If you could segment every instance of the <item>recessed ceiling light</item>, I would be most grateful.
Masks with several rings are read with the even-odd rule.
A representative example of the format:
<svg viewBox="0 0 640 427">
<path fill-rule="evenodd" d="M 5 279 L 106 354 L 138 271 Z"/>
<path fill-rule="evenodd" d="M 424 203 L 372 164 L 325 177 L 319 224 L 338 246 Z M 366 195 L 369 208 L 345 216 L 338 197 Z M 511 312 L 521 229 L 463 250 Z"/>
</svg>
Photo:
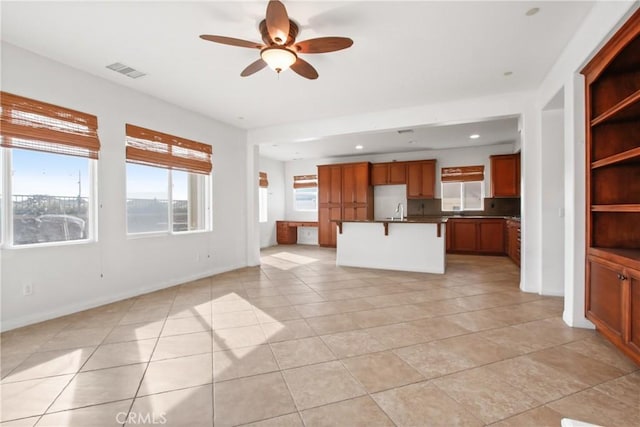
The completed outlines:
<svg viewBox="0 0 640 427">
<path fill-rule="evenodd" d="M 355 148 L 357 150 L 362 150 L 364 147 L 361 145 L 356 145 Z"/>
<path fill-rule="evenodd" d="M 502 74 L 505 76 L 510 76 L 514 73 L 511 71 L 507 71 Z"/>
<path fill-rule="evenodd" d="M 540 11 L 540 8 L 536 7 L 530 9 L 524 14 L 527 16 L 532 16 L 536 14 Z"/>
<path fill-rule="evenodd" d="M 473 134 L 468 137 L 471 139 L 477 139 L 481 136 L 478 134 Z"/>
</svg>

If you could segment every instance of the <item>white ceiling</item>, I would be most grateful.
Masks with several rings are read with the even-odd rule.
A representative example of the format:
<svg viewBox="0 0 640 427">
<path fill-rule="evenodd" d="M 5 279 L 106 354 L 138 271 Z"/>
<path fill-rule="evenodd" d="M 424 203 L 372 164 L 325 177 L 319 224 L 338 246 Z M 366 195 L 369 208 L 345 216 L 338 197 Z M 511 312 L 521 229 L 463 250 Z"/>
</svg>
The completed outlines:
<svg viewBox="0 0 640 427">
<path fill-rule="evenodd" d="M 400 129 L 381 132 L 334 136 L 311 141 L 271 144 L 264 144 L 259 147 L 261 155 L 273 159 L 285 161 L 303 159 L 312 159 L 380 154 L 385 153 L 398 153 L 414 151 L 436 150 L 513 143 L 518 139 L 518 118 L 500 118 L 480 122 L 451 125 L 416 127 L 408 129 Z M 478 139 L 469 139 L 472 134 L 480 135 Z M 361 145 L 363 149 L 356 149 L 356 145 Z"/>
<path fill-rule="evenodd" d="M 259 41 L 258 24 L 264 17 L 267 1 L 245 1 L 171 2 L 98 2 L 92 1 L 2 2 L 2 40 L 109 80 L 238 127 L 247 129 L 435 103 L 501 93 L 536 89 L 594 2 L 566 1 L 469 1 L 284 1 L 290 16 L 301 27 L 297 41 L 322 36 L 346 36 L 355 40 L 352 48 L 337 52 L 304 56 L 319 72 L 319 80 L 309 81 L 287 70 L 279 76 L 267 68 L 248 78 L 239 77 L 241 70 L 260 56 L 258 50 L 231 47 L 200 40 L 199 34 L 214 34 Z M 455 125 L 439 130 L 421 129 L 426 147 L 435 144 L 433 135 L 439 134 L 443 140 L 457 141 L 468 129 L 457 131 Z M 394 138 L 369 136 L 371 151 L 405 150 Z M 134 80 L 104 68 L 113 62 L 121 62 L 146 73 L 145 77 Z M 262 147 L 276 156 L 291 158 L 293 151 L 283 154 L 285 147 Z M 504 122 L 487 127 L 486 134 L 496 131 L 499 137 Z M 533 7 L 540 7 L 540 12 L 530 18 L 524 14 Z M 314 144 L 302 143 L 309 150 L 308 158 L 317 148 Z M 353 144 L 354 136 L 342 138 Z M 383 139 L 394 142 L 385 145 Z M 297 143 L 298 152 L 304 149 Z"/>
</svg>

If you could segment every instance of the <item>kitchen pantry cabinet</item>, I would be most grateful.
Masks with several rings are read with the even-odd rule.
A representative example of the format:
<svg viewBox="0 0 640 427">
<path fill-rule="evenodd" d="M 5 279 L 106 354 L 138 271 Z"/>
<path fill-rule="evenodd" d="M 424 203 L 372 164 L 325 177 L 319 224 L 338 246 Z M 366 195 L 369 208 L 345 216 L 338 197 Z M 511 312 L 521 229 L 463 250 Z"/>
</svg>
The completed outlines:
<svg viewBox="0 0 640 427">
<path fill-rule="evenodd" d="M 423 160 L 419 161 L 406 162 L 407 172 L 407 199 L 433 199 L 435 195 L 435 174 L 436 160 Z"/>
<path fill-rule="evenodd" d="M 370 162 L 327 165 L 318 166 L 318 190 L 319 194 L 318 219 L 318 236 L 320 246 L 335 247 L 337 240 L 335 220 L 347 219 L 352 220 L 373 220 L 373 194 L 370 182 Z"/>
<path fill-rule="evenodd" d="M 387 185 L 406 184 L 406 179 L 407 169 L 406 162 L 390 162 L 388 163 L 379 163 L 371 165 L 371 185 L 375 186 L 378 185 Z"/>
<path fill-rule="evenodd" d="M 597 330 L 640 365 L 640 136 L 640 10 L 636 12 L 583 69 L 586 86 L 586 150 L 587 154 L 586 173 L 587 233 L 586 251 L 587 261 L 585 303 L 586 317 L 596 325 Z"/>
<path fill-rule="evenodd" d="M 505 251 L 505 241 L 504 220 L 499 218 L 480 218 L 476 219 L 468 218 L 454 218 L 447 221 L 447 252 L 456 253 L 504 255 Z"/>
<path fill-rule="evenodd" d="M 510 154 L 508 155 L 496 155 L 490 156 L 491 174 L 491 197 L 520 197 L 520 154 Z"/>
</svg>

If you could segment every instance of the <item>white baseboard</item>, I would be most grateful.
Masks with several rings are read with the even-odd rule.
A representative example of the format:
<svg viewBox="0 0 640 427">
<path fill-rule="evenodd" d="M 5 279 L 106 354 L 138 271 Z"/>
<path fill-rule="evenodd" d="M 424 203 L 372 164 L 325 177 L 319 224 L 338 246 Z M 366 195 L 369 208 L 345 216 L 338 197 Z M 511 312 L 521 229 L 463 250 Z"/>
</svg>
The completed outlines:
<svg viewBox="0 0 640 427">
<path fill-rule="evenodd" d="M 12 319 L 3 319 L 0 323 L 0 331 L 4 332 L 21 327 L 57 318 L 63 316 L 94 308 L 126 299 L 178 285 L 234 270 L 246 267 L 246 265 L 234 265 L 228 267 L 215 269 L 174 280 L 162 282 L 154 286 L 143 287 L 112 295 L 97 298 L 67 305 L 51 310 L 28 315 Z"/>
</svg>

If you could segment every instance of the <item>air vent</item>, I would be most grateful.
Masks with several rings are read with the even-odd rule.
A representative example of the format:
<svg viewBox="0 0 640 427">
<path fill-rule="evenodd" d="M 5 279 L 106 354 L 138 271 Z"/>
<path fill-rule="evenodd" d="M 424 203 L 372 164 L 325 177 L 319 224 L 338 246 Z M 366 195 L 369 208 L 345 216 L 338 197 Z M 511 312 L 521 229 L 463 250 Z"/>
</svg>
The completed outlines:
<svg viewBox="0 0 640 427">
<path fill-rule="evenodd" d="M 402 130 L 397 130 L 397 133 L 400 134 L 407 134 L 412 133 L 415 131 L 412 129 L 400 129 Z"/>
<path fill-rule="evenodd" d="M 134 79 L 147 75 L 146 74 L 124 64 L 120 63 L 114 63 L 105 67 Z"/>
</svg>

